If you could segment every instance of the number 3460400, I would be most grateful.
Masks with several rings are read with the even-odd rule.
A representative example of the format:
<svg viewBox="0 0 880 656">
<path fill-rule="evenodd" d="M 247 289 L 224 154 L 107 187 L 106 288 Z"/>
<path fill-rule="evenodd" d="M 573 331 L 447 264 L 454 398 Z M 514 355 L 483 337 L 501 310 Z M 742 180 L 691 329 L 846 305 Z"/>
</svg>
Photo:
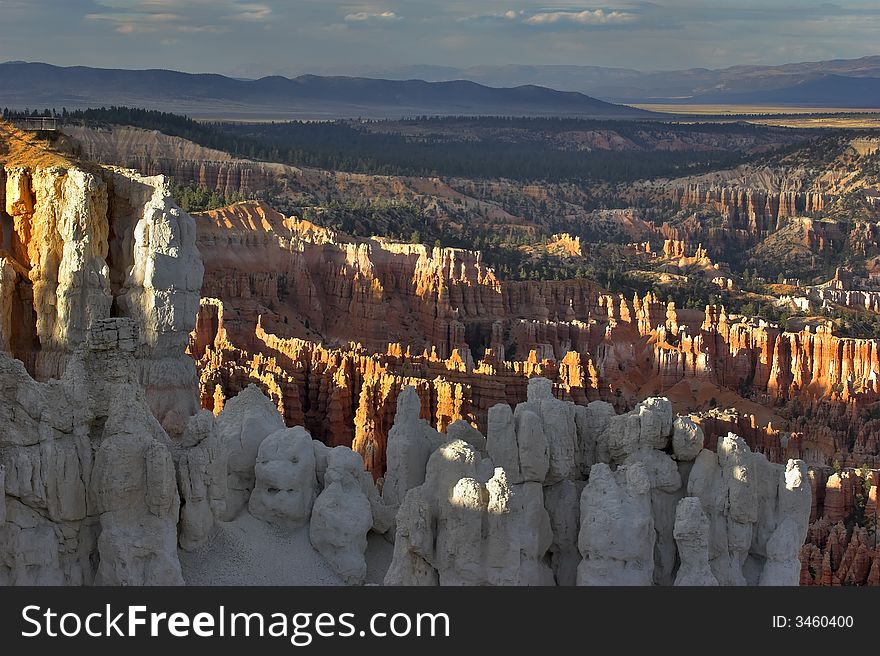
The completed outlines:
<svg viewBox="0 0 880 656">
<path fill-rule="evenodd" d="M 854 623 L 853 616 L 822 616 L 817 615 L 813 616 L 794 616 L 793 626 L 796 628 L 851 628 Z"/>
</svg>

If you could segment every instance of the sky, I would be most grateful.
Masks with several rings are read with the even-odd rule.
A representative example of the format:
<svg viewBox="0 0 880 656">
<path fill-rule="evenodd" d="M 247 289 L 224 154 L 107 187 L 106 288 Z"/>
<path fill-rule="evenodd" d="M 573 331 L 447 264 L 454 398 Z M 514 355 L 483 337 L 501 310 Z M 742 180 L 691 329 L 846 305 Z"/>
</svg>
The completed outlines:
<svg viewBox="0 0 880 656">
<path fill-rule="evenodd" d="M 0 61 L 18 60 L 114 68 L 167 68 L 192 72 L 214 72 L 245 77 L 278 74 L 359 72 L 365 67 L 394 67 L 421 64 L 459 67 L 513 64 L 564 64 L 624 67 L 642 70 L 667 70 L 697 67 L 718 68 L 741 64 L 777 64 L 880 54 L 880 1 L 816 2 L 801 0 L 659 0 L 655 2 L 554 3 L 508 0 L 465 1 L 385 0 L 364 3 L 321 0 L 0 0 Z"/>
</svg>

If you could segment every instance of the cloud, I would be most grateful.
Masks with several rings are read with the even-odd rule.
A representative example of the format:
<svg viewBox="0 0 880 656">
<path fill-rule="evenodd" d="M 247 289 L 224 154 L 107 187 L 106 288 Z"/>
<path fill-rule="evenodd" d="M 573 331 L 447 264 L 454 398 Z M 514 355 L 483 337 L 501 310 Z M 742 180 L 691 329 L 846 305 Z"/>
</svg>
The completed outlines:
<svg viewBox="0 0 880 656">
<path fill-rule="evenodd" d="M 266 22 L 271 18 L 272 9 L 268 4 L 259 2 L 242 2 L 238 0 L 138 0 L 131 2 L 116 0 L 96 0 L 97 4 L 109 10 L 86 14 L 85 19 L 89 21 L 109 23 L 118 34 L 137 34 L 161 32 L 175 32 L 187 34 L 209 33 L 214 34 L 228 32 L 229 28 L 214 21 Z"/>
<path fill-rule="evenodd" d="M 639 14 L 629 11 L 613 10 L 598 8 L 599 9 L 557 10 L 548 10 L 533 12 L 512 9 L 501 12 L 475 14 L 458 18 L 457 22 L 491 23 L 502 24 L 506 23 L 521 24 L 531 26 L 547 26 L 551 25 L 586 26 L 618 25 L 635 22 L 639 19 Z"/>
<path fill-rule="evenodd" d="M 386 11 L 379 13 L 365 12 L 349 13 L 343 18 L 347 22 L 363 22 L 386 21 L 393 21 L 402 20 L 402 18 L 392 11 Z"/>
<path fill-rule="evenodd" d="M 524 10 L 515 11 L 511 9 L 504 12 L 488 13 L 474 14 L 457 18 L 456 22 L 464 22 L 481 21 L 496 22 L 515 21 L 521 18 L 526 14 Z"/>
<path fill-rule="evenodd" d="M 560 11 L 536 13 L 526 18 L 523 22 L 529 25 L 548 25 L 558 23 L 572 23 L 584 25 L 603 25 L 629 23 L 638 19 L 637 15 L 632 13 L 614 10 L 606 11 L 600 8 L 594 10 L 572 11 Z"/>
<path fill-rule="evenodd" d="M 0 0 L 0 59 L 27 59 L 95 65 L 178 68 L 227 72 L 252 63 L 254 74 L 291 66 L 299 73 L 334 65 L 338 72 L 367 65 L 375 68 L 400 66 L 406 52 L 413 63 L 465 68 L 480 65 L 533 64 L 589 64 L 641 69 L 718 68 L 755 61 L 770 64 L 805 60 L 857 57 L 879 52 L 876 45 L 880 14 L 878 0 L 747 0 L 736 2 L 713 0 L 551 0 L 256 0 Z M 224 30 L 237 36 L 234 49 L 215 34 Z"/>
<path fill-rule="evenodd" d="M 271 7 L 265 4 L 259 3 L 242 3 L 235 6 L 240 10 L 236 13 L 223 17 L 232 20 L 250 22 L 263 22 L 270 19 L 272 12 Z"/>
<path fill-rule="evenodd" d="M 182 20 L 182 15 L 164 12 L 151 14 L 131 13 L 108 13 L 95 13 L 87 14 L 85 18 L 91 21 L 104 21 L 113 25 L 116 32 L 124 34 L 149 33 L 169 29 L 168 23 Z M 172 25 L 170 29 L 176 29 Z"/>
</svg>

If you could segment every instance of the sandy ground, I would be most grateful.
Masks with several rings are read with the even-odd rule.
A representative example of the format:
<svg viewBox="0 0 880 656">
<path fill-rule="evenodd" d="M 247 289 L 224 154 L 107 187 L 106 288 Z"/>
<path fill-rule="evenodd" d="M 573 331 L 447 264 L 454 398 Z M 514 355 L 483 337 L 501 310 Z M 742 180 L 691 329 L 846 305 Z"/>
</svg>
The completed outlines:
<svg viewBox="0 0 880 656">
<path fill-rule="evenodd" d="M 393 554 L 393 544 L 381 535 L 370 533 L 368 536 L 368 545 L 366 553 L 367 569 L 367 584 L 376 584 L 381 585 L 385 575 L 390 565 Z"/>
<path fill-rule="evenodd" d="M 668 397 L 672 403 L 674 411 L 681 414 L 706 410 L 711 406 L 710 402 L 713 398 L 716 406 L 722 408 L 735 408 L 741 413 L 754 415 L 759 426 L 765 426 L 771 422 L 775 428 L 784 427 L 787 423 L 785 419 L 774 413 L 770 408 L 741 397 L 731 390 L 719 387 L 711 383 L 688 379 L 684 379 L 671 387 L 663 390 L 658 394 Z"/>
<path fill-rule="evenodd" d="M 256 519 L 246 512 L 233 521 L 221 523 L 207 544 L 193 552 L 179 552 L 184 579 L 188 585 L 244 585 L 285 586 L 344 585 L 343 581 L 330 567 L 321 555 L 314 550 L 309 541 L 307 525 L 293 530 L 281 530 Z M 390 562 L 393 546 L 381 536 L 370 534 L 367 553 L 368 571 L 367 583 L 380 583 Z"/>
</svg>

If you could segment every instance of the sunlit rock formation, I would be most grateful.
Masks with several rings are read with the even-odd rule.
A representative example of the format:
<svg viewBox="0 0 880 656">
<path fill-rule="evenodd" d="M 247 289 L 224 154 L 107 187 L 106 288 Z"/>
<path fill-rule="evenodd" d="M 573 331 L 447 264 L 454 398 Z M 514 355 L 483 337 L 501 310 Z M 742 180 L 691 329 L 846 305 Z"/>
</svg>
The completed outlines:
<svg viewBox="0 0 880 656">
<path fill-rule="evenodd" d="M 760 454 L 752 453 L 742 439 L 731 434 L 720 443 L 718 453 L 703 449 L 700 428 L 673 416 L 668 399 L 651 398 L 626 415 L 603 415 L 601 420 L 567 420 L 587 409 L 550 397 L 550 381 L 536 377 L 529 382 L 529 400 L 515 407 L 497 406 L 490 412 L 486 454 L 479 453 L 470 444 L 454 439 L 437 448 L 426 463 L 424 482 L 409 489 L 398 511 L 394 557 L 385 582 L 392 585 L 554 584 L 605 585 L 698 584 L 749 585 L 798 585 L 799 576 L 798 552 L 807 533 L 812 497 L 805 463 L 791 459 L 786 466 L 770 463 Z M 571 559 L 573 542 L 581 554 L 573 569 Z"/>
<path fill-rule="evenodd" d="M 183 351 L 196 318 L 202 274 L 193 221 L 169 198 L 167 181 L 103 167 L 89 167 L 46 151 L 33 137 L 0 123 L 0 222 L 3 228 L 0 246 L 0 327 L 0 461 L 4 491 L 0 520 L 0 582 L 7 584 L 55 584 L 170 585 L 182 583 L 177 544 L 190 549 L 207 539 L 226 500 L 225 465 L 210 413 L 199 413 L 195 366 Z"/>
<path fill-rule="evenodd" d="M 108 167 L 86 167 L 30 145 L 28 136 L 3 126 L 0 135 L 12 147 L 0 159 L 0 208 L 4 223 L 0 245 L 0 317 L 0 347 L 18 357 L 37 380 L 62 377 L 73 352 L 85 341 L 89 325 L 100 318 L 127 317 L 134 319 L 147 349 L 138 373 L 154 413 L 168 430 L 179 436 L 186 420 L 199 408 L 195 390 L 196 373 L 192 361 L 183 354 L 197 314 L 203 269 L 195 243 L 195 224 L 170 199 L 168 181 Z"/>
</svg>

